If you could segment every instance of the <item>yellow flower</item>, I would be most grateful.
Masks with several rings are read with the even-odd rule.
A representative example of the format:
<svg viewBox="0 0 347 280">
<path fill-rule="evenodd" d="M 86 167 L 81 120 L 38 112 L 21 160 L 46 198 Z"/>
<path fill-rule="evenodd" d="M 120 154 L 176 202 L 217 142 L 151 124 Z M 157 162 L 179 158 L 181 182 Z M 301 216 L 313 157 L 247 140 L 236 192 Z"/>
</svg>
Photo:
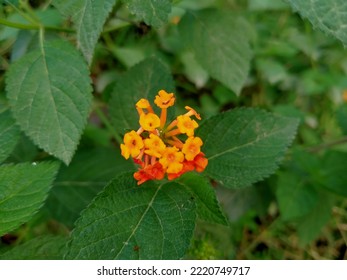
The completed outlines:
<svg viewBox="0 0 347 280">
<path fill-rule="evenodd" d="M 184 116 L 178 116 L 177 119 L 177 126 L 180 132 L 183 133 L 187 134 L 187 136 L 193 136 L 194 134 L 194 129 L 198 127 L 198 125 L 196 121 L 191 119 L 189 116 L 182 115 Z"/>
<path fill-rule="evenodd" d="M 192 108 L 188 106 L 185 106 L 185 109 L 189 111 L 184 115 L 186 116 L 190 116 L 194 115 L 198 120 L 201 120 L 200 114 L 199 114 Z"/>
<path fill-rule="evenodd" d="M 167 169 L 167 173 L 177 173 L 181 171 L 183 167 L 182 161 L 183 162 L 184 161 L 184 157 L 183 153 L 179 151 L 176 147 L 167 147 L 162 155 L 162 157 L 159 161 L 162 166 Z"/>
<path fill-rule="evenodd" d="M 200 152 L 200 147 L 201 147 L 203 143 L 200 137 L 189 137 L 183 145 L 182 151 L 185 155 L 185 157 L 188 161 L 192 161 Z"/>
<path fill-rule="evenodd" d="M 160 90 L 158 93 L 158 95 L 156 95 L 154 103 L 159 107 L 163 109 L 163 108 L 167 108 L 174 105 L 175 99 L 174 94 L 172 93 L 168 93 L 164 90 Z"/>
<path fill-rule="evenodd" d="M 162 140 L 161 141 L 160 137 L 154 134 L 150 134 L 149 138 L 148 138 L 144 140 L 145 148 L 145 153 L 151 156 L 156 156 L 154 157 L 160 158 L 166 147 L 166 146 Z"/>
<path fill-rule="evenodd" d="M 141 117 L 142 114 L 149 113 L 154 113 L 154 112 L 148 100 L 143 98 L 139 100 L 136 104 L 136 108 L 138 112 L 138 113 Z M 145 108 L 147 111 L 146 113 L 144 110 Z"/>
<path fill-rule="evenodd" d="M 347 101 L 347 90 L 344 90 L 343 93 L 343 99 L 346 103 Z"/>
<path fill-rule="evenodd" d="M 142 128 L 147 131 L 151 131 L 150 132 L 154 130 L 160 126 L 160 121 L 159 117 L 156 114 L 150 113 L 146 114 L 141 114 L 139 122 Z"/>
<path fill-rule="evenodd" d="M 194 137 L 194 131 L 199 125 L 193 118 L 200 120 L 200 116 L 193 108 L 186 106 L 187 112 L 171 121 L 168 125 L 166 124 L 168 107 L 172 106 L 175 102 L 175 98 L 173 93 L 168 93 L 164 90 L 160 90 L 155 99 L 155 104 L 161 109 L 160 118 L 153 110 L 149 101 L 143 98 L 136 103 L 136 109 L 139 115 L 139 120 L 140 126 L 136 133 L 134 130 L 124 135 L 124 143 L 120 144 L 122 156 L 126 158 L 132 157 L 134 161 L 139 167 L 138 171 L 134 173 L 134 177 L 139 185 L 149 180 L 162 180 L 166 174 L 169 181 L 179 177 L 183 174 L 194 170 L 201 173 L 206 168 L 208 161 L 201 149 L 203 142 L 199 137 Z"/>
<path fill-rule="evenodd" d="M 123 139 L 124 143 L 125 144 L 121 144 L 121 153 L 123 157 L 127 159 L 131 156 L 132 158 L 136 157 L 140 154 L 141 150 L 144 146 L 144 144 L 142 138 L 133 130 L 130 132 L 125 134 Z"/>
<path fill-rule="evenodd" d="M 141 99 L 136 103 L 136 107 L 143 108 L 141 109 L 146 109 L 150 107 L 151 107 L 149 101 L 146 99 L 143 98 Z"/>
</svg>

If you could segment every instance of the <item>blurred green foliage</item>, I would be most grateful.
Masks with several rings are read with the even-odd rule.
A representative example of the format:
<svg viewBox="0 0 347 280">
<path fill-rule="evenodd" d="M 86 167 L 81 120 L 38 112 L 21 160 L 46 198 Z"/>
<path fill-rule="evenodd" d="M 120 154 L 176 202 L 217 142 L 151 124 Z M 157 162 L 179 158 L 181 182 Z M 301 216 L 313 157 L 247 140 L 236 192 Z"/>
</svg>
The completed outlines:
<svg viewBox="0 0 347 280">
<path fill-rule="evenodd" d="M 287 2 L 276 0 L 203 0 L 172 1 L 171 13 L 163 11 L 158 22 L 146 14 L 142 16 L 136 13 L 136 1 L 130 1 L 129 7 L 118 1 L 108 17 L 95 47 L 95 53 L 90 65 L 91 77 L 93 81 L 95 102 L 94 106 L 106 111 L 105 103 L 114 103 L 113 88 L 122 88 L 123 81 L 131 78 L 131 72 L 122 73 L 145 59 L 154 56 L 161 59 L 163 65 L 157 65 L 168 85 L 172 83 L 165 71 L 170 70 L 173 75 L 179 107 L 183 108 L 186 104 L 198 109 L 204 119 L 221 112 L 239 107 L 259 107 L 283 116 L 296 118 L 301 120 L 294 144 L 279 171 L 262 181 L 242 189 L 227 189 L 217 182 L 213 183 L 224 212 L 230 221 L 228 226 L 216 225 L 201 221 L 196 226 L 194 238 L 185 258 L 191 259 L 347 259 L 347 67 L 347 54 L 341 42 L 313 27 L 310 21 L 300 17 Z M 179 25 L 187 7 L 196 13 L 202 9 L 228 10 L 243 20 L 244 31 L 250 41 L 252 60 L 247 50 L 244 59 L 249 63 L 246 77 L 234 77 L 240 84 L 231 86 L 211 70 L 211 61 L 203 61 L 205 53 L 197 52 L 198 44 L 188 48 L 179 35 L 189 19 Z M 75 172 L 82 171 L 85 182 L 110 180 L 112 172 L 117 172 L 122 159 L 110 158 L 109 151 L 119 139 L 108 130 L 97 111 L 93 109 L 76 155 L 70 167 L 61 169 L 48 202 L 60 200 L 58 185 L 79 187 L 69 182 L 76 179 Z M 79 212 L 103 186 L 82 193 L 84 204 L 71 207 L 60 205 L 58 213 L 53 213 L 50 204 L 39 211 L 33 219 L 14 232 L 1 237 L 0 250 L 10 255 L 8 248 L 46 234 L 67 236 Z M 0 27 L 0 111 L 4 102 L 5 80 L 4 74 L 11 63 L 21 57 L 28 50 L 34 48 L 35 38 L 39 35 L 33 30 L 20 30 L 7 26 Z M 17 6 L 18 2 L 26 3 L 45 25 L 61 28 L 66 38 L 71 41 L 75 40 L 70 32 L 71 22 L 63 20 L 49 1 L 7 1 L 0 7 L 0 17 L 23 24 L 29 24 Z M 45 152 L 36 148 L 24 135 L 19 135 L 20 139 L 7 162 L 21 162 L 40 159 L 48 156 Z M 89 166 L 86 158 L 89 151 L 92 156 L 117 167 L 113 168 Z M 88 177 L 89 173 L 104 171 L 105 178 L 98 179 Z M 74 163 L 82 158 L 86 165 L 80 169 Z M 55 39 L 54 27 L 45 34 Z M 225 36 L 234 36 L 227 31 L 232 27 L 225 24 Z M 132 106 L 125 95 L 116 97 L 126 100 L 126 106 Z M 233 37 L 227 37 L 229 44 L 238 44 Z M 122 130 L 115 133 L 120 137 L 126 128 L 121 126 Z M 210 45 L 218 51 L 220 44 Z M 134 167 L 129 165 L 123 168 L 128 170 Z M 116 114 L 111 110 L 111 119 Z M 161 87 L 154 81 L 154 87 Z"/>
</svg>

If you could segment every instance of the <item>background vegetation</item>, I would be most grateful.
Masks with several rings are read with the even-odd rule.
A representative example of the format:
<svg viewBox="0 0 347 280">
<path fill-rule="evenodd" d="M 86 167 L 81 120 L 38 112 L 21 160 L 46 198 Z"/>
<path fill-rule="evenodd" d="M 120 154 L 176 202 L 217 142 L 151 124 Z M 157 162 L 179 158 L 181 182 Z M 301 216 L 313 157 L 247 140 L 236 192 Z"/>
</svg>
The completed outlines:
<svg viewBox="0 0 347 280">
<path fill-rule="evenodd" d="M 262 181 L 239 188 L 231 181 L 232 188 L 225 187 L 217 180 L 212 181 L 223 211 L 230 221 L 228 225 L 219 225 L 199 220 L 195 228 L 194 237 L 184 258 L 201 259 L 347 259 L 347 56 L 344 47 L 347 43 L 346 32 L 342 29 L 347 20 L 341 16 L 347 9 L 343 0 L 316 1 L 317 7 L 310 5 L 314 1 L 248 0 L 194 0 L 158 1 L 154 15 L 149 12 L 148 1 L 102 1 L 103 7 L 93 7 L 99 17 L 94 22 L 80 16 L 81 7 L 66 5 L 66 1 L 2 1 L 0 12 L 0 109 L 1 116 L 0 132 L 8 128 L 11 132 L 8 138 L 0 138 L 0 160 L 5 161 L 0 177 L 4 181 L 15 176 L 8 164 L 30 163 L 57 157 L 64 163 L 51 162 L 41 167 L 43 175 L 37 185 L 53 185 L 43 206 L 41 199 L 37 199 L 38 211 L 20 227 L 6 233 L 1 231 L 0 258 L 61 258 L 61 251 L 80 213 L 116 174 L 134 167 L 120 158 L 118 147 L 127 128 L 120 114 L 122 105 L 132 111 L 134 98 L 127 95 L 141 80 L 177 93 L 177 112 L 186 105 L 196 108 L 205 119 L 225 111 L 243 107 L 264 109 L 279 116 L 295 118 L 300 120 L 296 136 L 279 169 L 273 174 L 269 172 Z M 54 74 L 73 72 L 79 83 L 71 92 L 79 107 L 74 116 L 78 124 L 68 130 L 72 142 L 63 149 L 54 143 L 46 144 L 42 125 L 49 131 L 52 123 L 42 121 L 38 127 L 32 126 L 14 109 L 22 88 L 15 83 L 25 74 L 26 62 L 39 60 L 38 43 L 57 64 Z M 7 108 L 11 106 L 21 129 L 13 124 L 11 114 Z M 61 137 L 66 141 L 64 133 L 56 129 L 50 137 Z M 32 78 L 38 80 L 46 74 L 33 70 Z M 6 193 L 0 184 L 0 206 Z M 69 1 L 81 4 L 88 11 L 87 1 Z M 52 80 L 62 88 L 66 80 Z M 155 69 L 156 77 L 149 76 L 149 69 Z M 27 59 L 10 66 L 28 53 Z M 74 108 L 66 104 L 64 110 L 71 112 Z M 30 180 L 29 168 L 24 179 Z M 60 64 L 61 57 L 70 62 Z M 65 38 L 57 44 L 54 38 Z M 86 96 L 81 96 L 80 92 L 91 92 Z M 187 10 L 193 11 L 191 16 L 187 16 Z"/>
</svg>

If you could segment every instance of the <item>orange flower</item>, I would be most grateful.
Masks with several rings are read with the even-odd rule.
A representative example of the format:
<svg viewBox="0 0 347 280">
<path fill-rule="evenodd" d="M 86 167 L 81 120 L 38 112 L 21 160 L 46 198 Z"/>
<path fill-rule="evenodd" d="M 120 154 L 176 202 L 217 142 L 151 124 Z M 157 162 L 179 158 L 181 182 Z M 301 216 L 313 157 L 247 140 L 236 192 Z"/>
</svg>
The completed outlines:
<svg viewBox="0 0 347 280">
<path fill-rule="evenodd" d="M 346 103 L 347 101 L 347 90 L 344 90 L 343 93 L 342 97 L 343 95 L 343 99 Z"/>
<path fill-rule="evenodd" d="M 123 139 L 124 143 L 125 144 L 121 144 L 121 150 L 122 156 L 128 159 L 131 155 L 133 158 L 138 156 L 140 154 L 141 150 L 144 146 L 144 144 L 142 138 L 133 130 L 130 132 L 125 134 Z"/>
<path fill-rule="evenodd" d="M 154 134 L 150 134 L 149 139 L 145 139 L 144 141 L 145 145 L 145 153 L 151 156 L 156 156 L 154 157 L 160 158 L 166 147 L 166 146 L 162 140 L 161 141 L 160 137 Z"/>
<path fill-rule="evenodd" d="M 196 121 L 191 119 L 189 116 L 184 116 L 184 115 L 182 116 L 178 116 L 177 119 L 177 126 L 180 132 L 183 133 L 187 134 L 187 136 L 193 136 L 194 134 L 194 129 L 198 127 L 198 125 Z"/>
<path fill-rule="evenodd" d="M 201 152 L 194 158 L 193 163 L 194 161 L 194 166 L 196 171 L 201 173 L 202 172 L 203 172 L 208 164 L 208 160 L 202 152 Z"/>
<path fill-rule="evenodd" d="M 167 108 L 173 106 L 175 101 L 175 98 L 173 93 L 168 93 L 164 90 L 160 90 L 155 98 L 155 99 L 154 103 L 160 108 Z"/>
<path fill-rule="evenodd" d="M 181 171 L 177 173 L 168 173 L 168 179 L 171 180 L 172 180 L 179 177 L 185 173 L 191 171 L 193 171 L 195 168 L 194 162 L 190 161 L 184 161 L 183 163 L 183 167 Z"/>
<path fill-rule="evenodd" d="M 149 180 L 161 180 L 164 178 L 165 174 L 164 170 L 162 166 L 159 162 L 156 162 L 156 163 L 152 165 L 148 165 L 142 169 L 134 173 L 134 178 L 138 181 L 137 184 L 139 185 Z"/>
<path fill-rule="evenodd" d="M 190 117 L 194 116 L 196 119 L 201 120 L 200 116 L 195 110 L 190 107 L 186 106 L 188 112 L 179 116 L 166 126 L 167 113 L 167 109 L 174 104 L 175 98 L 173 93 L 168 93 L 164 90 L 160 90 L 155 99 L 155 103 L 161 110 L 160 118 L 154 112 L 148 100 L 143 98 L 136 103 L 136 108 L 139 114 L 139 120 L 140 126 L 136 133 L 134 130 L 124 135 L 124 143 L 120 144 L 122 156 L 127 159 L 131 156 L 136 164 L 139 166 L 139 170 L 133 174 L 139 185 L 149 180 L 162 180 L 167 173 L 167 179 L 172 180 L 187 172 L 195 170 L 200 173 L 206 168 L 208 161 L 200 150 L 204 142 L 198 137 L 194 137 L 194 130 L 198 127 L 198 123 Z"/>
<path fill-rule="evenodd" d="M 199 114 L 192 108 L 188 106 L 185 106 L 185 109 L 189 111 L 184 115 L 186 116 L 190 116 L 194 115 L 198 120 L 201 120 L 200 114 Z"/>
<path fill-rule="evenodd" d="M 138 112 L 139 116 L 142 116 L 140 115 L 147 113 L 144 110 L 144 109 L 147 110 L 148 113 L 154 113 L 152 108 L 148 100 L 143 98 L 139 100 L 136 104 L 136 108 Z"/>
<path fill-rule="evenodd" d="M 140 117 L 140 118 L 139 122 L 142 128 L 147 131 L 152 131 L 159 127 L 160 125 L 160 121 L 159 117 L 156 114 L 150 113 L 146 114 L 142 114 Z"/>
<path fill-rule="evenodd" d="M 193 160 L 197 154 L 198 155 L 200 152 L 200 147 L 201 147 L 203 143 L 200 137 L 189 137 L 183 145 L 182 151 L 185 155 L 185 158 L 189 161 Z"/>
<path fill-rule="evenodd" d="M 163 167 L 167 169 L 167 173 L 177 173 L 181 171 L 183 167 L 182 161 L 184 160 L 184 156 L 182 152 L 180 152 L 178 148 L 174 147 L 167 147 L 164 152 L 161 159 L 158 161 L 161 163 Z"/>
<path fill-rule="evenodd" d="M 163 110 L 161 110 L 160 121 L 160 128 L 163 128 L 166 122 L 167 114 L 167 108 L 173 106 L 175 101 L 174 94 L 172 93 L 168 93 L 164 90 L 160 90 L 156 96 L 154 101 L 157 106 Z"/>
</svg>

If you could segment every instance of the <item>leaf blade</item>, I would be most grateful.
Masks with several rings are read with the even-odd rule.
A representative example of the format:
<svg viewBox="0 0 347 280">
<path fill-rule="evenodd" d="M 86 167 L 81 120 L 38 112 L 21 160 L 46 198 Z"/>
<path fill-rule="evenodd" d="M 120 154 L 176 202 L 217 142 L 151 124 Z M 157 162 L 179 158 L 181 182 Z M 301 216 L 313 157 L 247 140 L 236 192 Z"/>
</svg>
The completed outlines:
<svg viewBox="0 0 347 280">
<path fill-rule="evenodd" d="M 4 161 L 10 154 L 15 147 L 18 141 L 20 136 L 20 132 L 19 129 L 16 124 L 9 111 L 8 110 L 1 113 L 0 114 L 0 163 Z"/>
<path fill-rule="evenodd" d="M 310 0 L 306 1 L 294 0 L 287 0 L 294 10 L 299 12 L 300 15 L 304 18 L 306 18 L 310 21 L 314 28 L 319 28 L 325 33 L 336 38 L 342 42 L 347 47 L 347 20 L 345 15 L 347 12 L 347 5 L 346 1 L 342 0 L 320 0 L 316 1 Z"/>
<path fill-rule="evenodd" d="M 14 229 L 31 218 L 43 204 L 47 196 L 47 194 L 58 170 L 59 166 L 59 162 L 40 162 L 42 163 L 32 164 L 26 163 L 14 165 L 2 165 L 0 168 L 0 236 Z"/>
<path fill-rule="evenodd" d="M 195 173 L 185 173 L 179 180 L 179 182 L 187 187 L 193 194 L 197 200 L 197 213 L 198 217 L 206 221 L 219 224 L 226 225 L 228 224 L 227 220 L 222 211 L 214 190 L 211 184 L 207 180 L 207 179 Z"/>
<path fill-rule="evenodd" d="M 92 96 L 88 68 L 79 54 L 71 45 L 61 39 L 50 42 L 42 42 L 41 48 L 27 54 L 11 65 L 7 77 L 7 95 L 14 116 L 21 128 L 33 141 L 38 146 L 68 164 L 76 150 L 82 131 L 85 126 L 90 109 Z"/>
<path fill-rule="evenodd" d="M 67 238 L 62 236 L 51 236 L 41 236 L 28 241 L 13 248 L 0 255 L 0 260 L 62 260 L 65 253 Z"/>
<path fill-rule="evenodd" d="M 195 205 L 190 199 L 190 194 L 176 184 L 172 183 L 157 185 L 151 182 L 139 188 L 131 174 L 127 173 L 119 176 L 112 182 L 104 190 L 84 212 L 76 224 L 76 228 L 72 234 L 72 241 L 70 245 L 70 251 L 67 256 L 68 259 L 175 259 L 182 258 L 192 236 L 195 222 Z"/>
<path fill-rule="evenodd" d="M 171 2 L 168 0 L 157 1 L 153 0 L 128 0 L 126 1 L 122 0 L 127 4 L 130 11 L 132 13 L 142 20 L 147 24 L 152 26 L 156 28 L 162 27 L 168 20 L 168 16 L 171 11 Z"/>
<path fill-rule="evenodd" d="M 55 181 L 47 201 L 46 205 L 52 217 L 58 221 L 72 228 L 74 223 L 78 218 L 80 213 L 107 184 L 112 179 L 118 174 L 135 168 L 130 162 L 122 158 L 118 149 L 95 148 L 84 151 L 78 152 L 71 163 L 68 167 L 63 166 L 60 170 Z"/>
<path fill-rule="evenodd" d="M 96 44 L 106 20 L 114 5 L 116 4 L 117 0 L 101 0 L 97 1 L 87 0 L 70 1 L 66 0 L 54 0 L 53 3 L 62 14 L 67 17 L 71 17 L 76 29 L 77 33 L 77 41 L 78 47 L 82 52 L 89 65 L 91 63 L 95 47 Z"/>
<path fill-rule="evenodd" d="M 180 34 L 186 45 L 191 47 L 195 54 L 197 60 L 211 76 L 222 83 L 237 94 L 239 94 L 241 89 L 245 82 L 250 68 L 251 52 L 249 44 L 248 32 L 244 32 L 249 28 L 244 19 L 234 16 L 229 12 L 209 9 L 198 12 L 189 12 L 183 17 L 179 25 Z M 224 28 L 227 26 L 232 26 L 232 28 Z"/>
<path fill-rule="evenodd" d="M 225 185 L 227 187 L 233 188 L 246 187 L 270 175 L 278 168 L 278 164 L 283 157 L 286 149 L 292 141 L 295 135 L 298 123 L 296 119 L 287 118 L 273 115 L 262 110 L 247 108 L 243 108 L 225 112 L 206 120 L 200 127 L 197 133 L 204 141 L 203 149 L 209 161 L 205 171 L 209 176 Z"/>
</svg>

